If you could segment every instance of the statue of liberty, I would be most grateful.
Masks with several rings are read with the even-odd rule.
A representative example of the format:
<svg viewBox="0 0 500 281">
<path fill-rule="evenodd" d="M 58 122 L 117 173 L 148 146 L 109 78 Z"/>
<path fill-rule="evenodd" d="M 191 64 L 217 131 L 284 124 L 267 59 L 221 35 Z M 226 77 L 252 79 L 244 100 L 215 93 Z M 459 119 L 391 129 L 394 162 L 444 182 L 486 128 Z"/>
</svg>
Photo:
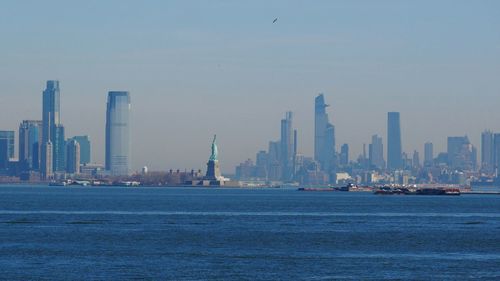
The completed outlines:
<svg viewBox="0 0 500 281">
<path fill-rule="evenodd" d="M 207 171 L 206 175 L 204 179 L 213 181 L 217 181 L 221 179 L 221 173 L 219 164 L 218 159 L 218 148 L 216 142 L 216 135 L 214 135 L 214 136 L 211 148 L 211 155 L 207 164 Z"/>
<path fill-rule="evenodd" d="M 218 157 L 218 150 L 216 142 L 216 135 L 214 135 L 213 141 L 211 146 L 211 150 L 212 152 L 210 157 L 209 160 L 214 161 L 216 161 Z"/>
</svg>

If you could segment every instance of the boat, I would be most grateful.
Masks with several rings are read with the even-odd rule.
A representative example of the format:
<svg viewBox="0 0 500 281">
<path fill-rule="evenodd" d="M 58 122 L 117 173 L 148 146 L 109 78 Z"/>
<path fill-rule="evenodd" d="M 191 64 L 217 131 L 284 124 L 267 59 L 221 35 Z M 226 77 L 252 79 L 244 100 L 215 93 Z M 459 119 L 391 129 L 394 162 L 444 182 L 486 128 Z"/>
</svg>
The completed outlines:
<svg viewBox="0 0 500 281">
<path fill-rule="evenodd" d="M 336 191 L 335 189 L 330 187 L 322 188 L 302 187 L 301 187 L 296 190 L 301 191 Z"/>
<path fill-rule="evenodd" d="M 336 191 L 342 191 L 347 192 L 351 190 L 353 188 L 357 188 L 355 187 L 357 186 L 352 183 L 348 183 L 346 186 L 338 187 L 335 188 Z"/>
<path fill-rule="evenodd" d="M 373 191 L 373 194 L 382 195 L 395 195 L 393 194 L 399 195 L 410 194 L 410 192 L 407 188 L 403 188 L 386 186 L 383 186 Z"/>
<path fill-rule="evenodd" d="M 300 191 L 337 191 L 346 192 L 350 191 L 351 188 L 356 187 L 354 184 L 350 183 L 345 186 L 339 187 L 328 186 L 324 187 L 301 187 L 296 190 Z"/>
<path fill-rule="evenodd" d="M 59 182 L 53 181 L 49 183 L 49 186 L 66 186 L 67 184 L 67 182 L 63 181 Z"/>
<path fill-rule="evenodd" d="M 445 190 L 441 188 L 420 188 L 422 189 L 417 189 L 416 194 L 417 195 L 445 195 Z"/>
<path fill-rule="evenodd" d="M 461 195 L 460 189 L 456 188 L 432 188 L 428 187 L 426 188 L 410 189 L 403 187 L 395 187 L 383 186 L 374 191 L 374 194 L 379 195 Z"/>
<path fill-rule="evenodd" d="M 421 188 L 423 189 L 418 189 L 416 192 L 417 195 L 459 195 L 461 194 L 460 189 L 456 188 Z"/>
</svg>

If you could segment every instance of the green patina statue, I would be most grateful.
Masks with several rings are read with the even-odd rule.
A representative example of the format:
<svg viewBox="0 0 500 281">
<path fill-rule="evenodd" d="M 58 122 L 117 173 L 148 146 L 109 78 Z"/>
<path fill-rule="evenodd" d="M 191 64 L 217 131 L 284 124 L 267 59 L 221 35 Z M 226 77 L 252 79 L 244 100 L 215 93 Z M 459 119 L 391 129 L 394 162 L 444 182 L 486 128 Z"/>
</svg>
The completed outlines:
<svg viewBox="0 0 500 281">
<path fill-rule="evenodd" d="M 212 161 L 216 161 L 218 156 L 218 150 L 216 142 L 216 135 L 214 135 L 214 137 L 211 148 L 212 152 L 210 157 L 209 160 Z"/>
</svg>

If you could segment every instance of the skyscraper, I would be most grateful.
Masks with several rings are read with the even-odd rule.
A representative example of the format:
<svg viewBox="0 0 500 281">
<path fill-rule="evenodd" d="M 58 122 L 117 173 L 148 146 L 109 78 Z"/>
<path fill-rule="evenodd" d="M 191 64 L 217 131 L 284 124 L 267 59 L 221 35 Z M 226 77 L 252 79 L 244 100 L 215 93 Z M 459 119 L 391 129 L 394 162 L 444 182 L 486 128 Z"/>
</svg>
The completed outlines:
<svg viewBox="0 0 500 281">
<path fill-rule="evenodd" d="M 388 169 L 393 170 L 399 169 L 403 168 L 402 157 L 401 129 L 400 128 L 400 112 L 388 112 L 387 135 L 387 165 Z"/>
<path fill-rule="evenodd" d="M 430 142 L 426 142 L 424 145 L 424 166 L 432 166 L 434 160 L 433 153 L 433 144 Z"/>
<path fill-rule="evenodd" d="M 54 171 L 61 172 L 65 171 L 66 169 L 66 148 L 65 129 L 63 125 L 59 124 L 55 126 L 55 133 L 53 145 L 53 152 L 54 150 L 53 161 L 54 161 L 53 166 Z"/>
<path fill-rule="evenodd" d="M 330 124 L 328 119 L 328 115 L 326 111 L 327 104 L 325 104 L 324 95 L 320 93 L 315 99 L 315 124 L 314 147 L 314 158 L 320 165 L 322 170 L 331 173 L 335 168 L 335 130 L 334 125 Z"/>
<path fill-rule="evenodd" d="M 7 173 L 9 162 L 8 144 L 8 140 L 4 138 L 0 138 L 0 175 L 5 174 Z"/>
<path fill-rule="evenodd" d="M 23 120 L 19 127 L 19 161 L 21 165 L 22 170 L 26 171 L 29 170 L 35 170 L 39 169 L 40 152 L 41 150 L 40 148 L 42 140 L 42 121 L 36 120 Z"/>
<path fill-rule="evenodd" d="M 420 158 L 419 154 L 417 150 L 414 150 L 412 160 L 413 168 L 417 168 L 416 169 L 420 168 Z"/>
<path fill-rule="evenodd" d="M 298 168 L 297 163 L 297 157 L 298 137 L 298 133 L 297 129 L 294 129 L 293 134 L 293 152 L 292 159 L 293 157 L 293 162 L 292 167 L 293 165 L 292 172 L 292 178 L 295 178 L 297 171 Z"/>
<path fill-rule="evenodd" d="M 7 145 L 6 148 L 6 154 L 9 159 L 14 158 L 15 146 L 15 132 L 13 131 L 0 131 L 0 139 L 2 139 L 6 140 Z"/>
<path fill-rule="evenodd" d="M 461 137 L 448 137 L 447 144 L 448 164 L 452 169 L 463 170 L 474 170 L 475 166 L 475 160 L 476 156 L 474 154 L 475 150 L 469 140 L 467 136 Z"/>
<path fill-rule="evenodd" d="M 293 173 L 293 168 L 294 146 L 293 113 L 289 111 L 285 114 L 285 118 L 281 120 L 281 135 L 280 152 L 282 172 L 282 180 L 288 181 L 292 179 Z"/>
<path fill-rule="evenodd" d="M 131 103 L 129 93 L 124 91 L 110 91 L 108 94 L 106 118 L 106 147 L 105 168 L 113 175 L 128 175 L 130 171 L 131 160 L 130 155 L 130 117 Z"/>
<path fill-rule="evenodd" d="M 78 141 L 80 148 L 80 164 L 84 165 L 90 163 L 91 161 L 91 143 L 89 137 L 89 136 L 84 135 L 86 136 L 76 136 L 71 139 Z"/>
<path fill-rule="evenodd" d="M 79 144 L 76 140 L 72 139 L 67 142 L 66 147 L 67 151 L 66 152 L 66 170 L 68 173 L 75 174 L 79 174 L 80 172 L 80 146 Z"/>
<path fill-rule="evenodd" d="M 481 135 L 481 168 L 484 172 L 488 172 L 489 173 L 494 172 L 494 139 L 493 134 L 490 130 L 485 130 Z"/>
<path fill-rule="evenodd" d="M 498 176 L 499 171 L 500 167 L 500 133 L 495 133 L 493 137 L 493 143 L 494 141 L 493 148 L 493 161 L 494 165 L 493 169 L 494 173 Z"/>
<path fill-rule="evenodd" d="M 382 138 L 377 135 L 373 135 L 371 144 L 369 146 L 369 158 L 370 168 L 380 169 L 384 169 L 385 167 L 385 162 L 383 156 L 383 145 Z"/>
<path fill-rule="evenodd" d="M 52 143 L 49 139 L 48 141 L 43 143 L 41 147 L 42 151 L 42 157 L 40 167 L 40 171 L 43 179 L 47 180 L 53 178 L 53 147 Z"/>
<path fill-rule="evenodd" d="M 324 159 L 323 170 L 331 175 L 337 173 L 333 170 L 336 168 L 336 162 L 335 139 L 335 128 L 332 124 L 328 123 L 327 126 L 325 133 L 325 138 Z"/>
<path fill-rule="evenodd" d="M 365 170 L 369 168 L 369 163 L 366 151 L 366 145 L 367 144 L 363 143 L 362 155 L 360 155 L 361 157 L 357 160 L 361 160 L 359 162 L 363 168 Z"/>
<path fill-rule="evenodd" d="M 65 149 L 64 128 L 60 121 L 60 94 L 59 81 L 55 80 L 49 80 L 46 84 L 46 88 L 43 92 L 42 124 L 42 140 L 41 163 L 42 176 L 45 177 L 44 171 L 65 171 Z M 51 159 L 46 159 L 48 154 L 47 149 L 51 149 Z M 45 165 L 50 162 L 52 166 L 50 170 Z M 44 145 L 50 141 L 51 145 Z"/>
<path fill-rule="evenodd" d="M 471 153 L 472 151 L 471 158 L 472 166 L 472 170 L 475 171 L 477 170 L 477 165 L 478 161 L 477 156 L 477 148 L 475 146 L 471 145 Z"/>
<path fill-rule="evenodd" d="M 269 157 L 267 152 L 263 150 L 260 150 L 256 155 L 256 175 L 258 178 L 265 179 L 268 177 L 268 167 Z"/>
<path fill-rule="evenodd" d="M 344 144 L 341 146 L 340 159 L 340 165 L 347 165 L 349 162 L 349 148 L 348 144 Z"/>
<path fill-rule="evenodd" d="M 280 146 L 281 142 L 275 141 L 271 141 L 269 142 L 268 151 L 268 178 L 269 180 L 273 180 L 275 181 L 281 179 L 281 175 L 282 171 L 280 161 Z"/>
</svg>

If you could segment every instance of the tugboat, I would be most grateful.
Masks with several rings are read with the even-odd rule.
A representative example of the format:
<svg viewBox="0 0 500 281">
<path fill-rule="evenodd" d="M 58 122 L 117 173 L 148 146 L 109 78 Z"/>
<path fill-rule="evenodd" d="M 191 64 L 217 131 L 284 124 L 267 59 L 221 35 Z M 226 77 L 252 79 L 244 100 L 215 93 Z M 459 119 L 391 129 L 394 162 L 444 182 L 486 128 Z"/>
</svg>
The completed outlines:
<svg viewBox="0 0 500 281">
<path fill-rule="evenodd" d="M 337 191 L 346 192 L 351 191 L 352 188 L 357 186 L 353 185 L 355 184 L 350 183 L 345 186 L 339 187 L 328 186 L 324 187 L 301 187 L 296 190 L 301 191 Z"/>
<path fill-rule="evenodd" d="M 334 188 L 330 187 L 322 187 L 318 188 L 308 187 L 301 187 L 296 190 L 301 191 L 337 191 Z"/>
</svg>

